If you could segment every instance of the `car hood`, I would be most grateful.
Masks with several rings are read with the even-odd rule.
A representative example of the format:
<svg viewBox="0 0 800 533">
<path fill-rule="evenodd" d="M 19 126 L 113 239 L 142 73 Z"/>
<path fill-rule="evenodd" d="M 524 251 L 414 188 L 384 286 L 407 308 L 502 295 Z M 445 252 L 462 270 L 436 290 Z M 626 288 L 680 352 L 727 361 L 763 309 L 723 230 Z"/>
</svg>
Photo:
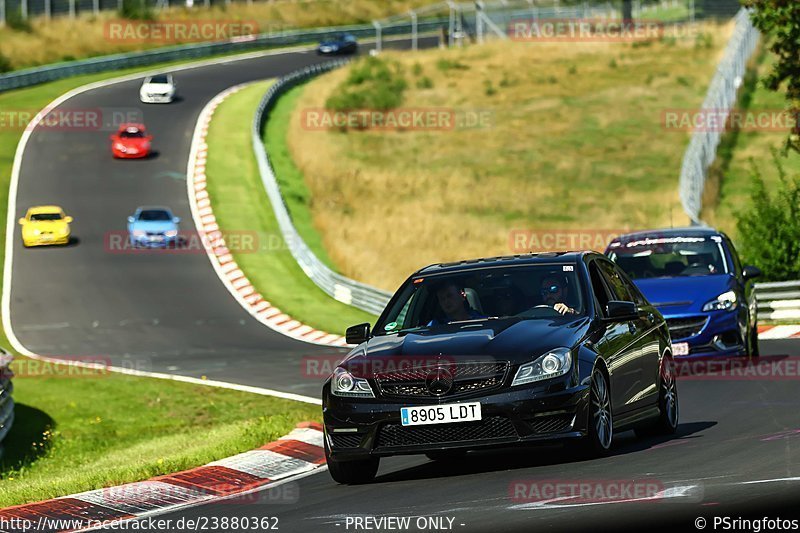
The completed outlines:
<svg viewBox="0 0 800 533">
<path fill-rule="evenodd" d="M 702 312 L 703 305 L 721 294 L 734 288 L 735 284 L 735 278 L 728 274 L 664 278 L 652 278 L 635 280 L 635 283 L 649 301 L 665 316 Z"/>
<path fill-rule="evenodd" d="M 365 350 L 361 346 L 345 359 L 344 365 L 356 367 L 365 358 L 398 358 L 395 362 L 399 364 L 407 357 L 409 361 L 430 360 L 441 356 L 450 359 L 490 358 L 511 361 L 515 364 L 523 363 L 556 347 L 573 347 L 584 337 L 589 325 L 589 318 L 582 317 L 571 320 L 562 318 L 550 320 L 546 319 L 528 320 L 513 319 L 488 321 L 471 327 L 457 325 L 440 327 L 427 331 L 393 335 L 377 336 L 369 340 Z"/>
<path fill-rule="evenodd" d="M 127 148 L 134 148 L 142 150 L 149 146 L 149 141 L 145 138 L 116 138 L 115 141 L 121 144 Z"/>
<path fill-rule="evenodd" d="M 343 45 L 344 44 L 340 41 L 324 41 L 319 44 L 320 47 L 338 47 Z"/>
<path fill-rule="evenodd" d="M 136 221 L 129 225 L 131 231 L 144 231 L 154 233 L 161 233 L 172 230 L 177 230 L 178 226 L 174 223 L 169 221 Z"/>
</svg>

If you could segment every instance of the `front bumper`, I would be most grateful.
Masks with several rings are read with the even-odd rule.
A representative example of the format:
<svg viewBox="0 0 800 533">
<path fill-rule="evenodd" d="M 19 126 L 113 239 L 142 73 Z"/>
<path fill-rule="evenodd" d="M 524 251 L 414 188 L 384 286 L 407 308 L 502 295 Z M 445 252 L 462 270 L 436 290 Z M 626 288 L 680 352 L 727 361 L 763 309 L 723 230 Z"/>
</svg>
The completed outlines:
<svg viewBox="0 0 800 533">
<path fill-rule="evenodd" d="M 178 236 L 172 237 L 161 235 L 156 235 L 136 236 L 130 235 L 129 237 L 131 245 L 134 247 L 147 248 L 162 248 L 173 247 L 179 243 Z"/>
<path fill-rule="evenodd" d="M 174 95 L 140 95 L 140 101 L 143 103 L 149 103 L 153 104 L 164 103 L 171 103 L 174 99 Z"/>
<path fill-rule="evenodd" d="M 326 438 L 331 458 L 338 460 L 356 460 L 371 457 L 418 454 L 435 451 L 476 449 L 542 441 L 579 438 L 586 435 L 589 385 L 567 386 L 567 380 L 555 383 L 500 389 L 494 393 L 478 397 L 466 397 L 438 402 L 425 399 L 391 400 L 383 398 L 357 399 L 335 396 L 330 393 L 330 383 L 326 384 L 323 393 L 323 413 Z M 402 427 L 400 417 L 400 407 L 468 402 L 481 403 L 482 421 Z"/>
<path fill-rule="evenodd" d="M 741 321 L 740 311 L 738 309 L 731 311 L 716 311 L 701 313 L 674 315 L 663 315 L 668 322 L 676 320 L 686 320 L 704 317 L 706 322 L 699 331 L 691 335 L 676 336 L 671 329 L 672 343 L 675 344 L 685 342 L 689 347 L 689 355 L 679 357 L 723 357 L 740 356 L 746 354 L 746 338 L 743 333 L 743 327 Z"/>
<path fill-rule="evenodd" d="M 65 235 L 53 235 L 47 236 L 43 235 L 35 236 L 23 236 L 23 243 L 25 247 L 60 245 L 65 245 L 69 243 L 70 235 L 69 233 Z"/>
</svg>

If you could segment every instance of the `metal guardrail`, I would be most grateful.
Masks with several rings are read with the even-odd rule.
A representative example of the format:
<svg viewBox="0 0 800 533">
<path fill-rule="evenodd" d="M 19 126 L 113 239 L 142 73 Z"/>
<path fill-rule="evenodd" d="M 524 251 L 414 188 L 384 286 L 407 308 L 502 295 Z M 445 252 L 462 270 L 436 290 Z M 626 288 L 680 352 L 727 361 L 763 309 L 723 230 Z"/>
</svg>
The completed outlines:
<svg viewBox="0 0 800 533">
<path fill-rule="evenodd" d="M 306 68 L 279 79 L 267 92 L 261 100 L 252 124 L 252 142 L 262 180 L 278 222 L 282 236 L 295 260 L 310 279 L 328 295 L 343 303 L 353 306 L 378 316 L 391 298 L 391 293 L 353 280 L 333 271 L 319 259 L 307 245 L 295 228 L 285 204 L 262 138 L 263 128 L 269 114 L 278 98 L 289 89 L 313 77 L 346 64 L 348 60 L 338 60 Z"/>
<path fill-rule="evenodd" d="M 786 281 L 784 282 L 774 282 L 758 283 L 754 285 L 754 291 L 756 299 L 758 314 L 758 318 L 763 319 L 779 320 L 788 319 L 800 319 L 800 281 Z"/>
<path fill-rule="evenodd" d="M 9 354 L 6 350 L 0 348 L 0 441 L 2 441 L 11 429 L 14 419 L 14 403 L 12 395 L 13 391 L 13 385 L 12 381 L 13 373 L 9 366 L 13 361 L 13 356 Z"/>
<path fill-rule="evenodd" d="M 165 62 L 198 59 L 218 55 L 250 51 L 261 49 L 312 43 L 332 37 L 343 32 L 350 33 L 358 37 L 372 37 L 376 31 L 372 24 L 334 27 L 306 30 L 291 31 L 240 38 L 225 42 L 199 43 L 162 48 L 139 52 L 118 54 L 68 62 L 27 69 L 0 74 L 0 92 L 26 87 L 77 75 L 89 74 L 150 65 Z M 384 36 L 411 34 L 412 23 L 398 23 L 381 28 Z M 447 19 L 432 19 L 417 22 L 416 29 L 419 33 L 431 32 L 440 28 L 447 23 Z"/>
<path fill-rule="evenodd" d="M 742 8 L 735 17 L 736 23 L 734 33 L 728 44 L 701 109 L 701 113 L 712 115 L 723 125 L 736 102 L 737 92 L 744 78 L 747 62 L 755 51 L 760 34 L 751 21 L 748 9 Z M 694 224 L 701 224 L 700 215 L 702 209 L 705 184 L 709 167 L 714 161 L 723 132 L 718 128 L 705 128 L 712 131 L 694 131 L 683 159 L 679 187 L 679 192 L 683 208 Z"/>
</svg>

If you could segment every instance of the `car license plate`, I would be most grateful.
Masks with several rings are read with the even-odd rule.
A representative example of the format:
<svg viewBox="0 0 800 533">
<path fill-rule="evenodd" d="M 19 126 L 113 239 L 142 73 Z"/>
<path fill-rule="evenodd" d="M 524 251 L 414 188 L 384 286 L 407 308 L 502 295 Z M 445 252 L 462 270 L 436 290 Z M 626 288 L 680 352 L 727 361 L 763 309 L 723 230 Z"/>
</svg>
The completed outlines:
<svg viewBox="0 0 800 533">
<path fill-rule="evenodd" d="M 673 343 L 672 348 L 673 346 L 673 356 L 684 356 L 689 355 L 689 344 L 686 342 L 682 342 L 678 343 Z"/>
<path fill-rule="evenodd" d="M 401 408 L 401 417 L 402 425 L 406 426 L 449 423 L 475 421 L 481 420 L 481 406 L 479 402 L 472 402 L 470 403 L 461 403 Z"/>
</svg>

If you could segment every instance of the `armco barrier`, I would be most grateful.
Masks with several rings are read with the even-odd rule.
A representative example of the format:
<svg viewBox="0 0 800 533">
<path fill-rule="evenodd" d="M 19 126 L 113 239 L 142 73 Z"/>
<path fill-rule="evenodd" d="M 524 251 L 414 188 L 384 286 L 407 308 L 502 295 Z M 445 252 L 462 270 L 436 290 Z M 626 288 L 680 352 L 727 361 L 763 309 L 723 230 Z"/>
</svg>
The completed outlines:
<svg viewBox="0 0 800 533">
<path fill-rule="evenodd" d="M 10 365 L 13 361 L 13 357 L 5 350 L 0 347 L 0 442 L 5 438 L 12 426 L 14 419 L 14 402 L 12 397 L 13 389 L 13 385 L 12 381 L 13 373 L 10 368 Z"/>
<path fill-rule="evenodd" d="M 232 53 L 254 51 L 260 49 L 313 43 L 346 32 L 362 38 L 375 36 L 375 28 L 370 24 L 283 32 L 235 39 L 224 42 L 188 44 L 132 53 L 117 54 L 44 66 L 5 73 L 0 75 L 0 92 L 26 87 L 77 75 L 82 75 L 151 65 L 166 62 L 191 60 Z M 409 22 L 382 27 L 382 36 L 403 35 L 411 33 L 412 27 Z M 430 32 L 441 28 L 448 20 L 433 19 L 419 22 L 416 30 L 420 33 Z"/>
<path fill-rule="evenodd" d="M 312 281 L 326 293 L 337 300 L 378 316 L 391 298 L 390 293 L 348 278 L 333 271 L 319 260 L 303 240 L 294 226 L 282 196 L 262 139 L 262 133 L 265 121 L 278 98 L 289 89 L 310 78 L 344 65 L 347 60 L 339 60 L 309 67 L 279 79 L 267 92 L 262 99 L 256 113 L 252 127 L 252 141 L 262 180 L 278 222 L 283 237 L 293 257 Z"/>
<path fill-rule="evenodd" d="M 754 289 L 757 305 L 759 319 L 782 320 L 795 320 L 800 319 L 800 281 L 786 281 L 784 282 L 774 282 L 758 283 L 754 285 Z"/>
</svg>

